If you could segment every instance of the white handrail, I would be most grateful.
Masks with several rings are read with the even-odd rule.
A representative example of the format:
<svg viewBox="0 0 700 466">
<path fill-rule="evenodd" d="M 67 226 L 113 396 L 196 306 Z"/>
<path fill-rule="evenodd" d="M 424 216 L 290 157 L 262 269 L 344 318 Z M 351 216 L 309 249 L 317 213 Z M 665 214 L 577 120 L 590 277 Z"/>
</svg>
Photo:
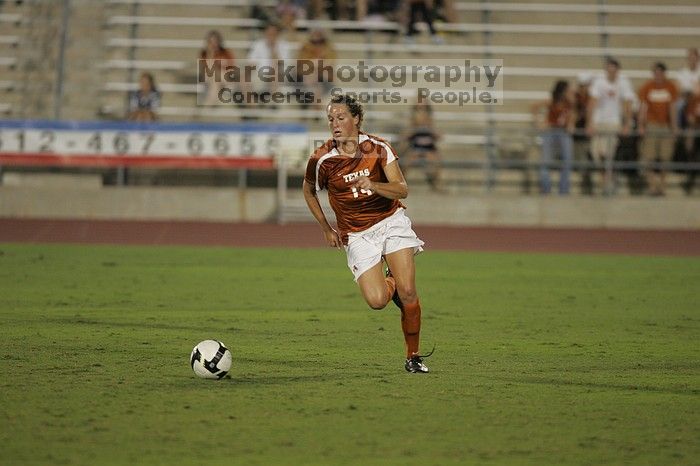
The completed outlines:
<svg viewBox="0 0 700 466">
<path fill-rule="evenodd" d="M 320 114 L 318 110 L 293 109 L 257 109 L 253 108 L 243 109 L 235 107 L 204 107 L 162 106 L 157 113 L 164 116 L 184 116 L 235 117 L 245 116 L 275 119 L 316 119 Z M 482 123 L 487 121 L 508 122 L 529 122 L 533 120 L 530 113 L 509 112 L 487 113 L 480 111 L 469 111 L 453 112 L 437 111 L 433 114 L 435 121 L 465 121 Z M 396 120 L 397 112 L 369 110 L 365 116 L 368 118 L 391 120 Z"/>
<path fill-rule="evenodd" d="M 273 7 L 277 5 L 276 0 L 107 0 L 107 3 L 112 4 L 120 4 L 131 5 L 135 4 L 152 5 L 186 5 L 209 6 L 249 6 L 258 5 L 262 6 Z"/>
<path fill-rule="evenodd" d="M 488 11 L 511 12 L 550 12 L 559 13 L 563 12 L 582 13 L 615 13 L 638 14 L 676 14 L 681 15 L 700 14 L 700 7 L 693 5 L 667 5 L 601 4 L 574 4 L 552 3 L 508 3 L 486 2 L 455 2 L 455 9 L 462 11 Z"/>
<path fill-rule="evenodd" d="M 440 31 L 461 32 L 486 32 L 554 34 L 588 34 L 643 35 L 700 36 L 700 28 L 690 27 L 583 25 L 538 24 L 458 23 L 438 23 L 435 28 Z M 249 18 L 182 17 L 168 16 L 132 16 L 119 15 L 108 18 L 107 25 L 152 25 L 197 26 L 243 27 L 251 28 L 260 27 L 264 24 L 261 20 Z M 315 20 L 300 20 L 295 23 L 297 29 L 303 29 L 356 30 L 360 31 L 371 30 L 400 31 L 401 27 L 398 23 L 389 21 L 383 22 L 378 22 Z"/>
<path fill-rule="evenodd" d="M 624 57 L 685 58 L 687 51 L 683 48 L 643 48 L 615 47 L 605 48 L 601 47 L 517 46 L 480 45 L 426 44 L 418 44 L 408 47 L 403 44 L 359 43 L 346 43 L 341 42 L 333 44 L 337 51 L 362 52 L 383 52 L 398 53 L 417 52 L 428 53 L 434 56 L 438 53 L 446 54 L 491 54 L 497 59 L 499 55 L 525 55 L 580 56 L 603 57 L 610 55 Z M 184 48 L 202 48 L 203 44 L 201 40 L 167 39 L 146 39 L 112 38 L 107 40 L 107 46 L 112 47 Z M 234 49 L 249 49 L 251 41 L 226 41 L 227 46 Z M 297 43 L 291 43 L 293 49 L 299 48 Z"/>
</svg>

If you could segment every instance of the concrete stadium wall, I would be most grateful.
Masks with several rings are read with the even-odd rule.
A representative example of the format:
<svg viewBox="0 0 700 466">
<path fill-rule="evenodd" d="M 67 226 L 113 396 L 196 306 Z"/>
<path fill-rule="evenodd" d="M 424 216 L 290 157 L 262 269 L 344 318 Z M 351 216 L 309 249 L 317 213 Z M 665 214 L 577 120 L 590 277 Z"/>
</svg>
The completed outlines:
<svg viewBox="0 0 700 466">
<path fill-rule="evenodd" d="M 19 178 L 5 176 L 0 187 L 0 217 L 72 219 L 169 220 L 232 221 L 261 222 L 273 219 L 276 212 L 276 193 L 273 189 L 261 190 L 254 189 L 181 187 L 103 187 L 99 178 L 97 185 L 91 176 L 79 175 L 33 174 L 23 175 Z"/>
<path fill-rule="evenodd" d="M 471 226 L 495 226 L 609 228 L 658 229 L 700 229 L 700 203 L 697 199 L 675 198 L 623 197 L 615 198 L 593 197 L 559 197 L 519 196 L 515 195 L 503 196 L 482 195 L 446 200 L 427 195 L 420 199 L 410 199 L 405 203 L 411 212 L 411 218 L 420 223 Z"/>
<path fill-rule="evenodd" d="M 80 184 L 69 186 L 64 183 L 20 183 L 6 182 L 0 186 L 0 217 L 13 218 L 155 220 L 250 222 L 274 221 L 277 210 L 275 189 L 197 188 L 169 187 L 102 187 L 84 179 Z M 466 226 L 510 226 L 663 229 L 700 229 L 700 200 L 696 198 L 664 198 L 630 197 L 610 198 L 571 197 L 567 198 L 507 195 L 472 195 L 466 196 L 444 195 L 427 193 L 413 193 L 405 202 L 414 223 L 423 224 Z M 289 193 L 289 203 L 298 206 L 303 205 L 301 194 L 295 190 Z M 311 215 L 305 215 L 306 220 L 312 221 Z"/>
</svg>

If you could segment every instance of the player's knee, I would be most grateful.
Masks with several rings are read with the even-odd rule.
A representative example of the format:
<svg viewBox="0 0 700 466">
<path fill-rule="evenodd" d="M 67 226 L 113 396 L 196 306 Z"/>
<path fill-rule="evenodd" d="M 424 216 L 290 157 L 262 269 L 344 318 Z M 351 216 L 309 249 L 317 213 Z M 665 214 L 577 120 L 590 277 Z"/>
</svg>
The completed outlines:
<svg viewBox="0 0 700 466">
<path fill-rule="evenodd" d="M 397 287 L 397 291 L 402 302 L 407 303 L 415 303 L 418 299 L 417 292 L 415 286 L 411 285 L 407 286 L 403 285 Z"/>
<path fill-rule="evenodd" d="M 369 295 L 365 296 L 366 302 L 372 309 L 377 310 L 383 309 L 387 304 L 386 295 L 379 292 Z"/>
<path fill-rule="evenodd" d="M 382 299 L 377 298 L 375 299 L 367 299 L 367 302 L 370 307 L 374 310 L 380 310 L 382 309 L 386 306 L 387 302 L 386 301 Z"/>
</svg>

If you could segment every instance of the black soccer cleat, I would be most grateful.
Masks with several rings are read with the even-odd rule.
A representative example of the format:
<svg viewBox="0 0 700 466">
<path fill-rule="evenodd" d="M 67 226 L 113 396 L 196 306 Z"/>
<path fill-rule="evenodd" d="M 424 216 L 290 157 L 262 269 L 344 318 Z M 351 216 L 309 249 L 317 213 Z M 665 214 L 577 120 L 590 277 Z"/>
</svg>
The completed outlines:
<svg viewBox="0 0 700 466">
<path fill-rule="evenodd" d="M 395 289 L 394 293 L 391 298 L 394 303 L 399 309 L 403 309 L 403 305 L 398 294 L 398 292 L 396 288 Z M 385 275 L 387 277 L 393 277 L 393 276 L 387 264 L 387 267 Z"/>
<path fill-rule="evenodd" d="M 424 364 L 421 356 L 416 355 L 406 360 L 405 364 L 405 368 L 407 372 L 412 373 L 428 373 L 429 371 L 428 367 Z"/>
<path fill-rule="evenodd" d="M 432 350 L 428 353 L 423 355 L 415 354 L 410 358 L 406 360 L 405 367 L 406 371 L 410 373 L 428 373 L 429 371 L 428 367 L 423 363 L 423 359 L 429 357 L 433 354 L 435 350 L 435 345 Z"/>
</svg>

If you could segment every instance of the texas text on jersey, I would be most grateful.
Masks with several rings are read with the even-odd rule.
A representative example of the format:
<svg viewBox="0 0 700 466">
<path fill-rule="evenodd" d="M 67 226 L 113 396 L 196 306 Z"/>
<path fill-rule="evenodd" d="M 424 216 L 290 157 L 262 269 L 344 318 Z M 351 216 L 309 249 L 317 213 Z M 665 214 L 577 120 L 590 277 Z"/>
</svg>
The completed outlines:
<svg viewBox="0 0 700 466">
<path fill-rule="evenodd" d="M 356 232 L 365 230 L 381 220 L 390 216 L 399 208 L 404 206 L 398 201 L 386 198 L 370 191 L 353 188 L 354 180 L 359 177 L 366 176 L 374 182 L 388 182 L 382 168 L 398 159 L 392 147 L 383 139 L 361 132 L 359 136 L 359 146 L 354 157 L 341 155 L 334 139 L 330 139 L 315 151 L 308 161 L 305 176 L 306 182 L 315 187 L 316 191 L 327 189 L 330 204 L 336 216 L 338 227 L 343 243 L 347 244 L 347 232 Z"/>
</svg>

